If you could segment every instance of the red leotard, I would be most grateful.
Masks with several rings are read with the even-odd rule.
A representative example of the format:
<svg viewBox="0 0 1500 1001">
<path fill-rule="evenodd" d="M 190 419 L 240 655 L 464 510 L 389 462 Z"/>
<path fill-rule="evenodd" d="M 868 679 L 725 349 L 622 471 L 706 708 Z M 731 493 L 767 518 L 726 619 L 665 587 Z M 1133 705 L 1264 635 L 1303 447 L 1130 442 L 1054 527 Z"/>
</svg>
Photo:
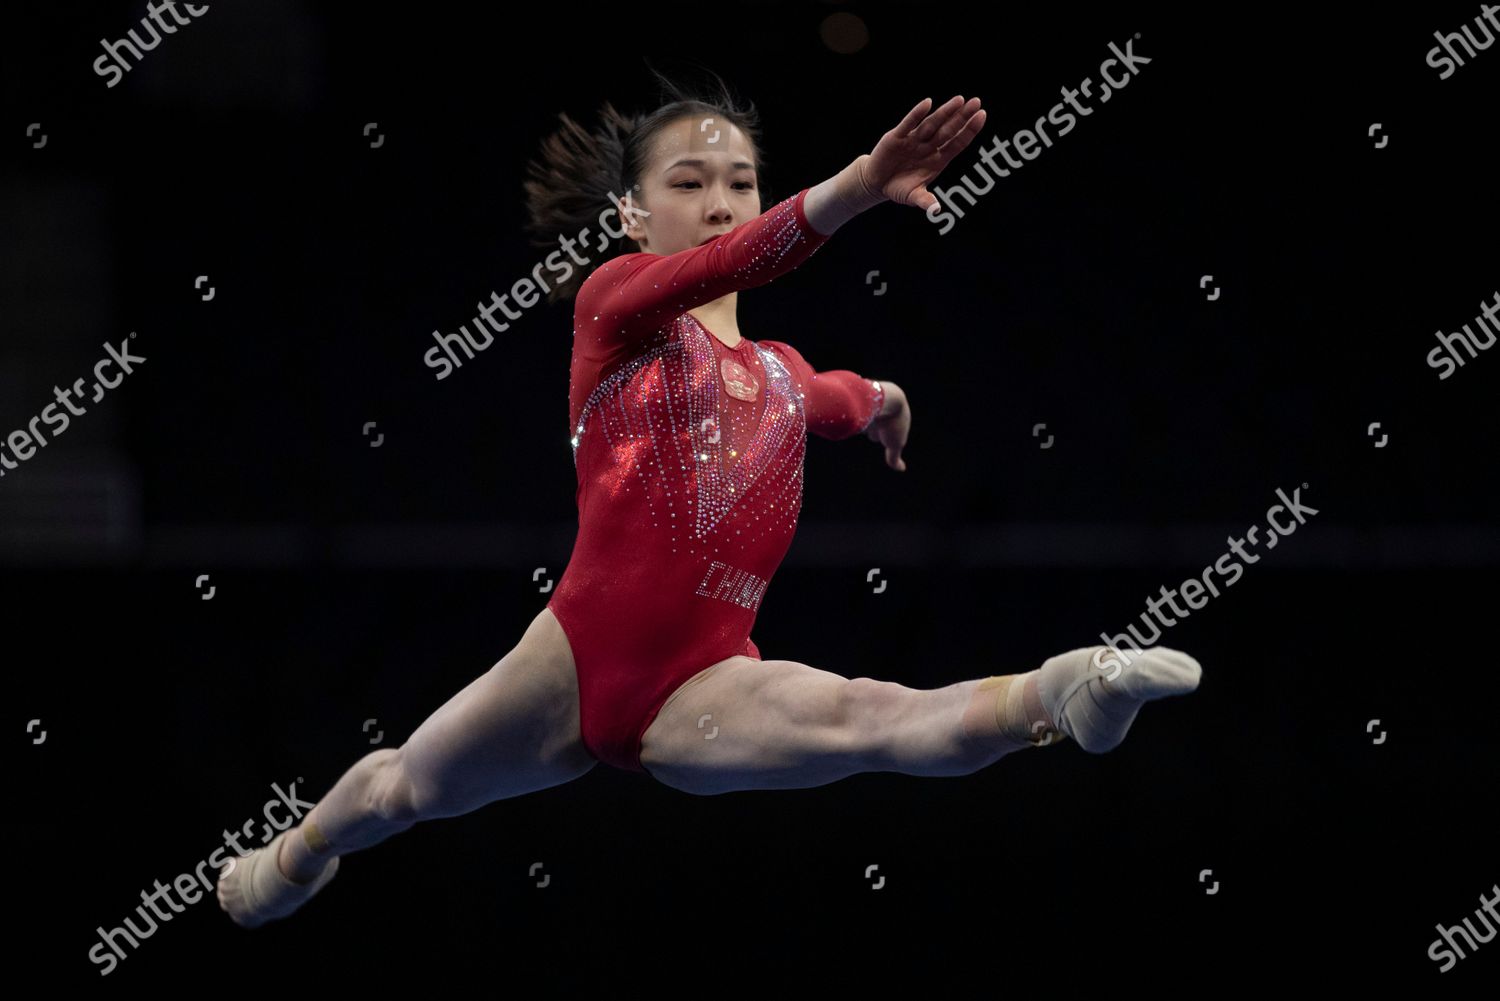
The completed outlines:
<svg viewBox="0 0 1500 1001">
<path fill-rule="evenodd" d="M 640 771 L 640 741 L 662 705 L 689 677 L 736 654 L 761 658 L 749 636 L 764 592 L 789 547 L 801 505 L 806 432 L 841 440 L 865 430 L 883 406 L 881 386 L 846 370 L 817 372 L 786 342 L 742 340 L 730 349 L 685 311 L 769 281 L 801 264 L 828 238 L 811 229 L 803 210 L 806 189 L 707 244 L 671 255 L 632 252 L 602 264 L 577 292 L 570 386 L 570 425 L 578 485 L 579 531 L 570 561 L 548 605 L 567 636 L 577 669 L 583 743 L 597 759 L 625 770 Z"/>
</svg>

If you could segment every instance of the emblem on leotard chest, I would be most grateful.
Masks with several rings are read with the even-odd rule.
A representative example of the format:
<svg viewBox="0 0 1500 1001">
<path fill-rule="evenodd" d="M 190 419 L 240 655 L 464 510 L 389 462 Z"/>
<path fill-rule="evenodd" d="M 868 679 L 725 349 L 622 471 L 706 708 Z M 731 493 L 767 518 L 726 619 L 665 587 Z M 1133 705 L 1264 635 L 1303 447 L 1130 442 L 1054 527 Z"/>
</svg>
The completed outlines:
<svg viewBox="0 0 1500 1001">
<path fill-rule="evenodd" d="M 727 391 L 730 395 L 743 401 L 755 401 L 759 397 L 760 383 L 748 369 L 733 358 L 723 357 L 720 363 L 720 372 Z"/>
</svg>

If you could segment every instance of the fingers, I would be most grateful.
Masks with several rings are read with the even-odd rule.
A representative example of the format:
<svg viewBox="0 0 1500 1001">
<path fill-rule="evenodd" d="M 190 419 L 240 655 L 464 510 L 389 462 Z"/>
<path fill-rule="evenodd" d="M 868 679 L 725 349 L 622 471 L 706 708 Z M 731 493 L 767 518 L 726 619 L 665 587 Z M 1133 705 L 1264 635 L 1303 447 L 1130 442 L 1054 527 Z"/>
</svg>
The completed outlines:
<svg viewBox="0 0 1500 1001">
<path fill-rule="evenodd" d="M 981 101 L 978 97 L 966 100 L 960 95 L 951 99 L 929 116 L 918 129 L 913 132 L 911 138 L 926 146 L 935 148 L 940 147 L 964 127 L 970 117 L 981 109 Z"/>
<path fill-rule="evenodd" d="M 911 140 L 925 144 L 929 143 L 931 138 L 965 103 L 961 95 L 952 98 L 927 116 L 907 137 Z"/>
<path fill-rule="evenodd" d="M 957 132 L 945 142 L 939 146 L 939 152 L 942 156 L 944 165 L 970 144 L 982 127 L 986 117 L 986 112 L 982 109 L 972 114 Z"/>
<path fill-rule="evenodd" d="M 958 143 L 952 150 L 945 148 L 971 130 L 976 133 L 983 122 L 985 113 L 980 107 L 980 99 L 974 98 L 945 118 L 943 125 L 932 141 L 932 145 L 946 155 L 958 152 L 968 141 Z"/>
<path fill-rule="evenodd" d="M 925 98 L 915 106 L 893 130 L 898 137 L 905 137 L 921 122 L 928 112 L 928 108 L 931 104 L 931 98 Z"/>
</svg>

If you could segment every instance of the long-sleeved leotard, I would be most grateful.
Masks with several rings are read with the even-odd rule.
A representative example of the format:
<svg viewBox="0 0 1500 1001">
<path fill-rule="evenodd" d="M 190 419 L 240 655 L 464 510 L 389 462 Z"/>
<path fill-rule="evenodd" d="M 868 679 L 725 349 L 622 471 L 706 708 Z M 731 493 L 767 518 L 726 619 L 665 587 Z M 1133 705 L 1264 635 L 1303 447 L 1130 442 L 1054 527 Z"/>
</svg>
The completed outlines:
<svg viewBox="0 0 1500 1001">
<path fill-rule="evenodd" d="M 841 440 L 865 430 L 884 404 L 882 387 L 847 370 L 816 372 L 789 343 L 743 339 L 730 349 L 685 311 L 769 281 L 801 264 L 828 238 L 811 229 L 803 210 L 806 189 L 707 244 L 672 255 L 629 253 L 603 264 L 582 285 L 576 299 L 570 394 L 570 425 L 578 486 L 579 532 L 569 563 L 548 603 L 569 640 L 578 675 L 583 741 L 595 758 L 625 770 L 640 771 L 640 741 L 663 704 L 682 683 L 712 664 L 735 655 L 761 657 L 749 635 L 766 588 L 790 545 L 801 505 L 806 432 Z"/>
</svg>

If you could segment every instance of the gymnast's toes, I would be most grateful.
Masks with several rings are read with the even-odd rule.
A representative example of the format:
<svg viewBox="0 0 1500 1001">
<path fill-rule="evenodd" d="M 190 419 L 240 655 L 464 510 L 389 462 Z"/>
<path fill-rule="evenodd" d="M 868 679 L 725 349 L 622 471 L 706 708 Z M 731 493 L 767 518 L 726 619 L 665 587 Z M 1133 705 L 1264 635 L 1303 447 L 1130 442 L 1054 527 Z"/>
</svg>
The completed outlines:
<svg viewBox="0 0 1500 1001">
<path fill-rule="evenodd" d="M 1134 658 L 1127 688 L 1135 698 L 1149 700 L 1190 693 L 1198 688 L 1203 670 L 1197 660 L 1184 652 L 1155 645 Z"/>
<path fill-rule="evenodd" d="M 244 867 L 245 859 L 232 859 L 221 873 L 216 885 L 216 896 L 221 908 L 230 918 L 243 927 L 254 927 L 247 923 L 249 916 L 240 880 Z"/>
</svg>

